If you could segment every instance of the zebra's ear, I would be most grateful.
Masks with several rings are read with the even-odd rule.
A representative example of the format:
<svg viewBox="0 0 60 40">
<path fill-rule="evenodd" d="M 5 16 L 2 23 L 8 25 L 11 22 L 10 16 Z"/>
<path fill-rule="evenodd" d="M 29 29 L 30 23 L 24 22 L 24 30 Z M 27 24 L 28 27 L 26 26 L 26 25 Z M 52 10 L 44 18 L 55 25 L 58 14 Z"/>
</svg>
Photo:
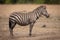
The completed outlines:
<svg viewBox="0 0 60 40">
<path fill-rule="evenodd" d="M 46 6 L 43 6 L 44 9 L 46 9 Z"/>
<path fill-rule="evenodd" d="M 42 6 L 39 7 L 46 9 L 46 6 L 42 5 Z"/>
</svg>

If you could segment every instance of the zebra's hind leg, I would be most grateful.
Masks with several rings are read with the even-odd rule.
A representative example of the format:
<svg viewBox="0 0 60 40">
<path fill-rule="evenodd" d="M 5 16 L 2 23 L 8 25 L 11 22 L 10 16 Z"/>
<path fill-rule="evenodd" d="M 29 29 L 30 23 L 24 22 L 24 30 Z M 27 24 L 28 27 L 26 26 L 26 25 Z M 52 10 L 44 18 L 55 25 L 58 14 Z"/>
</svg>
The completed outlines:
<svg viewBox="0 0 60 40">
<path fill-rule="evenodd" d="M 15 21 L 9 20 L 9 25 L 10 35 L 12 38 L 13 34 L 13 28 L 15 27 L 16 23 Z"/>
</svg>

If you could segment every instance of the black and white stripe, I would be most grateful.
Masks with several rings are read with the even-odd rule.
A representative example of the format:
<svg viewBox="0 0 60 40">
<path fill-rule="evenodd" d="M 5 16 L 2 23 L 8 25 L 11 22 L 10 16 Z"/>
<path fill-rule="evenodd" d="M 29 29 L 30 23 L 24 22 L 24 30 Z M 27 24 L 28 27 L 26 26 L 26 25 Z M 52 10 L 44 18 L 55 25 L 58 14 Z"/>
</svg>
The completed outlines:
<svg viewBox="0 0 60 40">
<path fill-rule="evenodd" d="M 24 12 L 14 12 L 10 15 L 9 20 L 9 27 L 11 35 L 13 35 L 13 28 L 14 28 L 16 24 L 18 24 L 22 26 L 24 26 L 30 24 L 30 30 L 29 34 L 31 37 L 31 32 L 34 24 L 38 18 L 42 15 L 45 15 L 47 18 L 49 16 L 46 9 L 46 6 L 39 6 L 39 7 L 30 12 L 22 13 Z"/>
</svg>

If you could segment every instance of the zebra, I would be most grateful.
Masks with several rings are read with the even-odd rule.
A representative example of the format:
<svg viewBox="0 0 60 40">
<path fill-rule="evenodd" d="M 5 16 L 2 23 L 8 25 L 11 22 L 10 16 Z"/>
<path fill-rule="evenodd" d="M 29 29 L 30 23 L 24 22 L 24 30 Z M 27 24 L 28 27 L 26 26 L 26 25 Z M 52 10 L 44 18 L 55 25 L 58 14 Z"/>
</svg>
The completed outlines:
<svg viewBox="0 0 60 40">
<path fill-rule="evenodd" d="M 13 36 L 13 29 L 15 26 L 17 24 L 21 26 L 24 26 L 29 25 L 30 26 L 29 29 L 29 36 L 33 35 L 32 34 L 32 31 L 33 27 L 36 22 L 37 18 L 38 20 L 40 16 L 43 15 L 47 18 L 49 18 L 49 15 L 46 9 L 46 6 L 40 6 L 38 7 L 32 11 L 30 12 L 24 12 L 26 13 L 22 12 L 15 12 L 11 13 L 11 15 L 9 17 L 9 28 L 11 36 Z"/>
</svg>

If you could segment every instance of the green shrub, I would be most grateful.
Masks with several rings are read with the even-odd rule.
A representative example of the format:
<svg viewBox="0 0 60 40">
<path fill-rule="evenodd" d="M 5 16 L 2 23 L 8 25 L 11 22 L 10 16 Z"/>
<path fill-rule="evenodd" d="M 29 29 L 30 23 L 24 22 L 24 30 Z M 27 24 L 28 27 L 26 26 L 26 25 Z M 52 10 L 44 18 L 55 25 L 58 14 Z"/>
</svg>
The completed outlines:
<svg viewBox="0 0 60 40">
<path fill-rule="evenodd" d="M 30 3 L 39 4 L 60 4 L 60 0 L 0 0 L 0 4 L 6 4 L 4 3 L 9 4 L 14 4 L 19 3 L 17 4 L 28 3 L 26 4 Z"/>
<path fill-rule="evenodd" d="M 39 4 L 43 4 L 45 0 L 34 0 L 34 3 Z"/>
<path fill-rule="evenodd" d="M 60 0 L 45 0 L 45 3 L 48 4 L 60 4 Z"/>
<path fill-rule="evenodd" d="M 5 2 L 5 0 L 0 0 L 0 4 L 4 4 Z"/>
</svg>

